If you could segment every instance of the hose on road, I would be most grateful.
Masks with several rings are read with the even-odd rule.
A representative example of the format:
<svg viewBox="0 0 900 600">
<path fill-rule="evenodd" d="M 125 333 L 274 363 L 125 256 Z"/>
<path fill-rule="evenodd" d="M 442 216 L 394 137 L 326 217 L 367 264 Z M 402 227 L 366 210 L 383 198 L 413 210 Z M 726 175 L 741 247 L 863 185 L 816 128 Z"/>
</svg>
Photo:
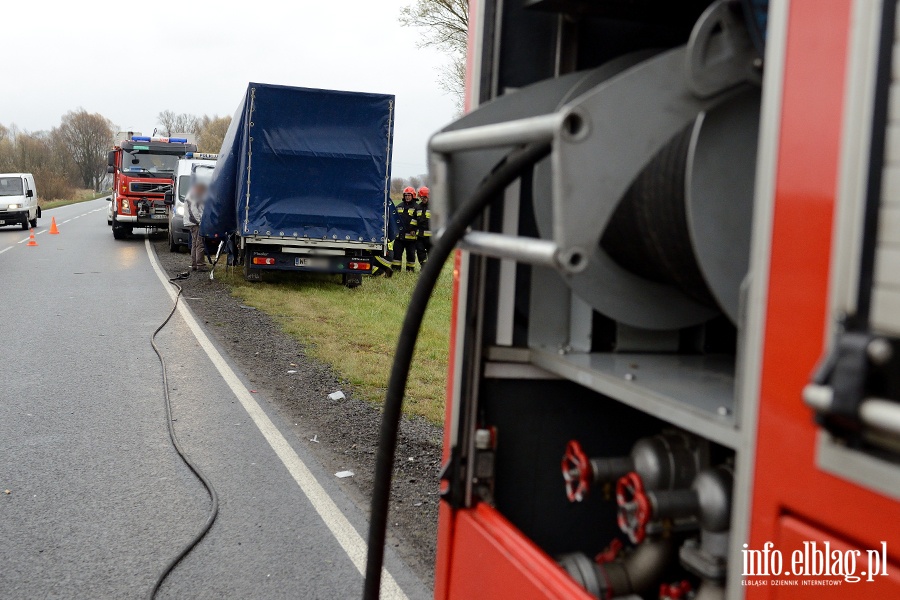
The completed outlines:
<svg viewBox="0 0 900 600">
<path fill-rule="evenodd" d="M 486 177 L 472 196 L 465 201 L 454 214 L 430 251 L 428 260 L 422 269 L 407 310 L 397 345 L 385 399 L 377 452 L 368 538 L 367 560 L 363 600 L 376 600 L 379 596 L 383 564 L 390 491 L 402 405 L 416 343 L 427 306 L 446 261 L 468 228 L 492 201 L 498 199 L 505 188 L 551 152 L 550 143 L 533 143 L 513 152 Z"/>
<path fill-rule="evenodd" d="M 196 533 L 188 543 L 184 545 L 178 554 L 172 558 L 158 574 L 148 596 L 150 600 L 154 598 L 162 583 L 185 556 L 201 541 L 212 526 L 218 514 L 219 506 L 218 495 L 212 483 L 202 471 L 188 456 L 180 444 L 174 430 L 166 361 L 156 342 L 156 337 L 166 326 L 175 314 L 183 289 L 176 281 L 188 278 L 189 273 L 183 273 L 168 281 L 178 290 L 171 310 L 166 318 L 153 333 L 150 339 L 151 345 L 159 360 L 161 366 L 168 433 L 171 443 L 183 462 L 204 486 L 210 497 L 210 507 L 207 518 L 200 530 Z"/>
</svg>

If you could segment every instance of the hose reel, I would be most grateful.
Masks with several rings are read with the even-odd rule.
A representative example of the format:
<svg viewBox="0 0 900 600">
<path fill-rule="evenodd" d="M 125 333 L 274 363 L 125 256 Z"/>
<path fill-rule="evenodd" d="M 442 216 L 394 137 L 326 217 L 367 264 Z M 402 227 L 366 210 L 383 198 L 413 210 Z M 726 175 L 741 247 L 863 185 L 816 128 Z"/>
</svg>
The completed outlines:
<svg viewBox="0 0 900 600">
<path fill-rule="evenodd" d="M 698 25 L 689 45 L 663 52 L 646 51 L 621 57 L 595 70 L 544 81 L 494 100 L 434 136 L 430 143 L 436 223 L 454 209 L 455 199 L 467 196 L 486 171 L 517 145 L 539 140 L 552 141 L 553 154 L 535 167 L 532 186 L 533 206 L 540 239 L 479 233 L 463 244 L 473 252 L 556 268 L 575 294 L 601 314 L 631 327 L 653 330 L 673 330 L 700 324 L 724 312 L 734 322 L 738 321 L 740 288 L 748 269 L 760 96 L 752 66 L 755 55 L 750 41 L 735 25 L 717 28 L 709 23 L 728 18 L 718 2 Z M 709 56 L 726 57 L 707 66 Z"/>
</svg>

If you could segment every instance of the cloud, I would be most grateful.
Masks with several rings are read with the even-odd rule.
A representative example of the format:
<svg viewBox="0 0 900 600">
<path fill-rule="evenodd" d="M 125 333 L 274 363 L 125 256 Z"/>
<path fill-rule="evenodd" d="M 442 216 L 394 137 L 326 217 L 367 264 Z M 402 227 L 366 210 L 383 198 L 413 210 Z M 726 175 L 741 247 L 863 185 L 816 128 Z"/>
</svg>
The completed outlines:
<svg viewBox="0 0 900 600">
<path fill-rule="evenodd" d="M 5 63 L 22 67 L 12 72 L 7 68 L 0 104 L 0 123 L 30 130 L 50 129 L 65 112 L 79 106 L 105 115 L 122 128 L 150 132 L 156 124 L 156 114 L 164 109 L 202 114 L 232 115 L 249 81 L 279 84 L 396 94 L 397 104 L 393 174 L 405 176 L 426 172 L 425 147 L 429 136 L 454 118 L 453 100 L 437 86 L 438 68 L 446 59 L 436 51 L 416 48 L 417 31 L 398 25 L 399 8 L 410 0 L 347 0 L 339 2 L 255 0 L 251 2 L 113 3 L 92 0 L 64 3 L 40 1 L 8 3 L 4 8 L 4 23 L 33 23 L 34 27 L 6 27 L 0 41 L 0 55 L 13 58 Z"/>
</svg>

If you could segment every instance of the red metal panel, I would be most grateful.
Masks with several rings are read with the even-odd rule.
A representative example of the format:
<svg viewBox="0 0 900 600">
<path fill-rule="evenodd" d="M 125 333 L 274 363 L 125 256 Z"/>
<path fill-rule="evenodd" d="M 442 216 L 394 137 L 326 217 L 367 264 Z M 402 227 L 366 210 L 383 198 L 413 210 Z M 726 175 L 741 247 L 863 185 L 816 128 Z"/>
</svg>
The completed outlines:
<svg viewBox="0 0 900 600">
<path fill-rule="evenodd" d="M 900 510 L 894 501 L 819 470 L 815 465 L 816 430 L 811 411 L 802 404 L 801 392 L 823 350 L 826 323 L 832 227 L 837 182 L 850 20 L 851 0 L 794 0 L 790 5 L 770 265 L 760 396 L 750 540 L 750 548 L 760 548 L 766 541 L 776 541 L 782 515 L 793 512 L 869 549 L 886 539 L 890 557 L 896 564 L 900 547 Z M 775 588 L 748 589 L 747 598 L 771 598 Z M 820 588 L 818 597 L 844 596 L 848 586 L 831 590 Z"/>
<path fill-rule="evenodd" d="M 445 594 L 439 597 L 463 600 L 482 598 L 520 600 L 592 600 L 590 596 L 571 579 L 558 565 L 495 510 L 483 503 L 475 508 L 457 511 L 455 517 L 452 568 L 447 587 L 443 588 Z"/>
<path fill-rule="evenodd" d="M 836 551 L 847 557 L 846 552 L 860 551 L 855 570 L 860 577 L 860 581 L 846 581 L 840 577 L 820 577 L 813 574 L 807 577 L 784 577 L 783 581 L 797 580 L 797 585 L 786 585 L 772 586 L 772 599 L 777 600 L 818 600 L 824 597 L 839 597 L 843 600 L 863 600 L 900 598 L 900 568 L 894 562 L 886 566 L 880 564 L 873 558 L 873 570 L 879 573 L 888 572 L 887 576 L 873 576 L 874 581 L 867 581 L 868 576 L 862 574 L 870 568 L 865 550 L 790 516 L 784 516 L 779 519 L 779 532 L 777 544 L 787 559 L 795 551 L 799 552 L 798 558 L 810 555 L 809 540 L 816 540 L 815 550 L 824 553 L 819 556 L 825 558 L 825 541 L 830 554 Z M 830 585 L 803 585 L 803 579 L 829 581 Z M 842 561 L 837 564 L 851 564 L 848 562 Z M 823 571 L 819 563 L 817 571 Z M 813 561 L 804 559 L 808 563 Z"/>
</svg>

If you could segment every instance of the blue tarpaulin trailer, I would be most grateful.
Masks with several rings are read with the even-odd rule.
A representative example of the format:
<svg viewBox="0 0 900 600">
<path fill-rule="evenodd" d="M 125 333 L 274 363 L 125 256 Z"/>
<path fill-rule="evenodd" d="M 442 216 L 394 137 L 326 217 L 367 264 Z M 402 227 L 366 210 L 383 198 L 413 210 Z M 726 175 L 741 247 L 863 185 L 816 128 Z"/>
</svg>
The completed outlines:
<svg viewBox="0 0 900 600">
<path fill-rule="evenodd" d="M 256 279 L 262 270 L 301 270 L 343 274 L 345 283 L 352 286 L 361 282 L 361 275 L 370 272 L 377 257 L 388 255 L 387 243 L 397 235 L 394 206 L 389 197 L 395 101 L 393 95 L 338 91 L 250 83 L 231 123 L 220 150 L 201 224 L 201 234 L 208 238 L 222 238 L 236 233 L 248 279 Z"/>
</svg>

